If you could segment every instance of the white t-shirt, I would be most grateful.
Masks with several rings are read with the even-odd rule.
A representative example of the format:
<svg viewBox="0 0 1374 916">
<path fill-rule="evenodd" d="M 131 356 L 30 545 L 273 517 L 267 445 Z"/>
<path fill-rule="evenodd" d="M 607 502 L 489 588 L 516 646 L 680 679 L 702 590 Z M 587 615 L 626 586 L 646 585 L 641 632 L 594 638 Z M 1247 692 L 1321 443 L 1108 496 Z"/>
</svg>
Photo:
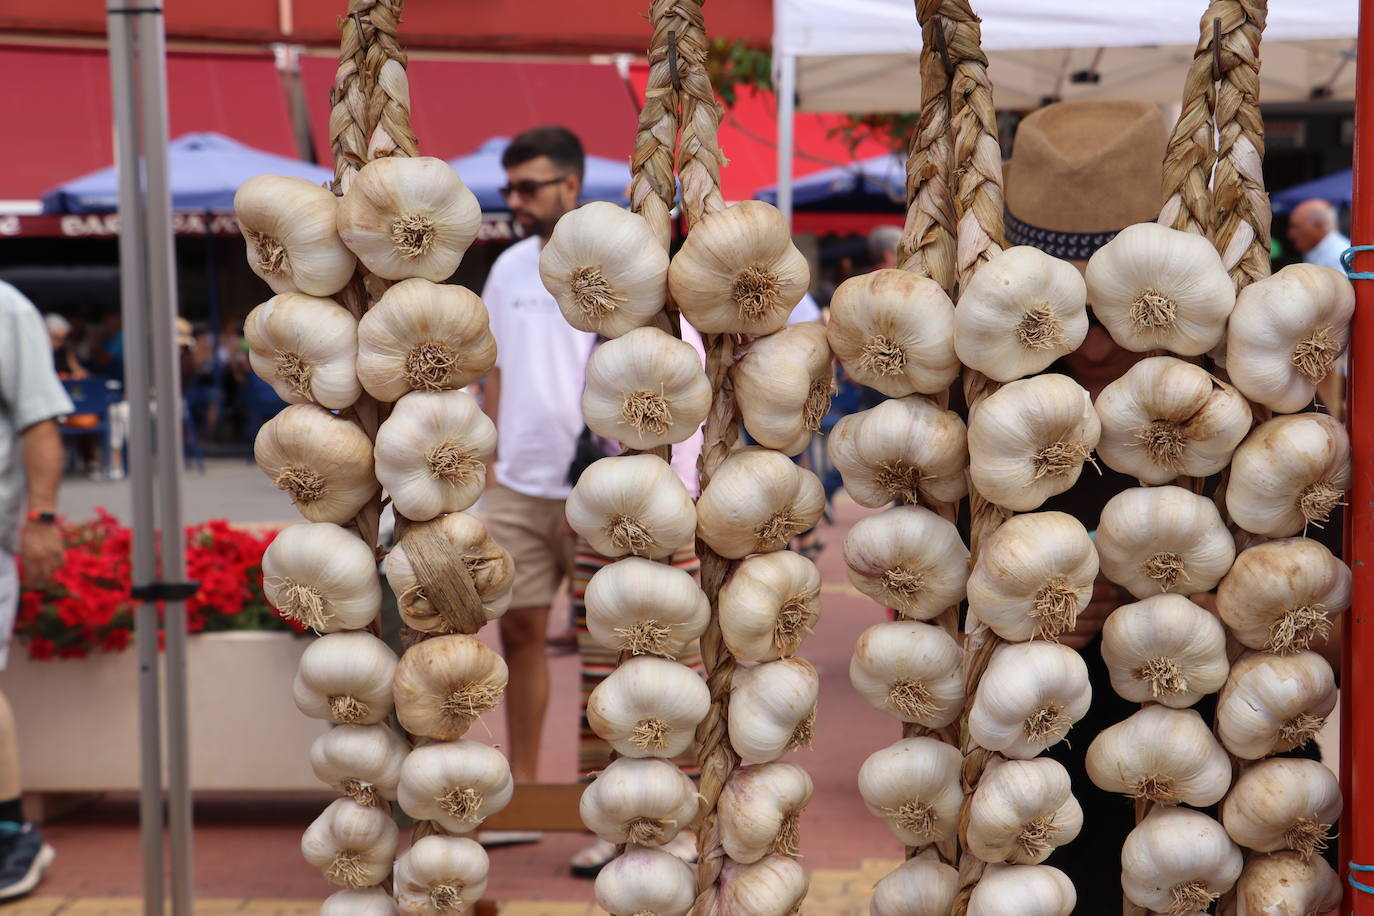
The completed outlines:
<svg viewBox="0 0 1374 916">
<path fill-rule="evenodd" d="M 482 294 L 498 349 L 497 367 L 500 371 L 497 459 L 493 470 L 499 483 L 528 496 L 564 500 L 570 491 L 566 478 L 582 426 L 581 401 L 586 363 L 594 343 L 595 335 L 572 328 L 564 319 L 553 296 L 544 288 L 538 271 L 542 240 L 536 235 L 514 244 L 495 259 Z"/>
</svg>

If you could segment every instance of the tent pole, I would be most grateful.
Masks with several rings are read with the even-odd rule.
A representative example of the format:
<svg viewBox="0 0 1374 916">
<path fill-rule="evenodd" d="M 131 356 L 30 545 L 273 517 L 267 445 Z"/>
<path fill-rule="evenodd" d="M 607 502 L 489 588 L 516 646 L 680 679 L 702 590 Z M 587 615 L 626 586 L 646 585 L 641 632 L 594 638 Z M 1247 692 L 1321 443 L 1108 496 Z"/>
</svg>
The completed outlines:
<svg viewBox="0 0 1374 916">
<path fill-rule="evenodd" d="M 125 358 L 125 390 L 130 409 L 130 423 L 128 472 L 132 502 L 132 582 L 135 587 L 148 586 L 156 577 L 153 481 L 146 311 L 147 291 L 145 215 L 140 187 L 139 135 L 135 39 L 130 14 L 124 11 L 122 0 L 107 0 L 107 19 L 119 184 L 121 304 Z M 163 909 L 163 827 L 158 655 L 158 623 L 155 603 L 143 601 L 134 612 L 136 655 L 139 671 L 140 803 L 144 905 L 145 916 L 161 916 Z"/>
<path fill-rule="evenodd" d="M 793 169 L 796 90 L 796 57 L 789 54 L 783 54 L 778 60 L 778 144 L 777 205 L 790 227 L 792 222 L 793 204 Z"/>
</svg>

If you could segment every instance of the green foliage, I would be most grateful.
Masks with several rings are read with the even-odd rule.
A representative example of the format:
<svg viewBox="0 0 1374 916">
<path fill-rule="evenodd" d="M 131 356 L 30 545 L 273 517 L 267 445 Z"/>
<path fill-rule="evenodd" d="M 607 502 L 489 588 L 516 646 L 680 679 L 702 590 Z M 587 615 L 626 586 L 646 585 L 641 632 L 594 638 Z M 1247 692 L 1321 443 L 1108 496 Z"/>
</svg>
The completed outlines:
<svg viewBox="0 0 1374 916">
<path fill-rule="evenodd" d="M 771 65 L 773 61 L 769 49 L 751 47 L 741 42 L 715 37 L 710 46 L 708 60 L 708 71 L 711 83 L 727 108 L 733 106 L 738 101 L 740 88 L 749 88 L 755 91 L 773 92 Z"/>
</svg>

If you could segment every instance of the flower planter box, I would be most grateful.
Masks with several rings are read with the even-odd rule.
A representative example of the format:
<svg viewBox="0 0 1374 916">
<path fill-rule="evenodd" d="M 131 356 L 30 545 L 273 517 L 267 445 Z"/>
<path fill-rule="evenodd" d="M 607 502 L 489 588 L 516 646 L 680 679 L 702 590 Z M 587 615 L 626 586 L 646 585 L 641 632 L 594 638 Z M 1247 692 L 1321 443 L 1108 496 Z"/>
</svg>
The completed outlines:
<svg viewBox="0 0 1374 916">
<path fill-rule="evenodd" d="M 303 716 L 292 701 L 291 688 L 299 658 L 310 640 L 279 632 L 236 631 L 193 635 L 188 644 L 189 734 L 192 786 L 197 791 L 232 792 L 328 792 L 314 777 L 306 757 L 312 743 L 329 725 Z M 7 671 L 0 672 L 0 688 L 11 703 L 17 720 L 23 787 L 26 793 L 76 793 L 139 789 L 138 668 L 134 650 L 70 660 L 33 661 L 18 644 L 11 647 Z"/>
</svg>

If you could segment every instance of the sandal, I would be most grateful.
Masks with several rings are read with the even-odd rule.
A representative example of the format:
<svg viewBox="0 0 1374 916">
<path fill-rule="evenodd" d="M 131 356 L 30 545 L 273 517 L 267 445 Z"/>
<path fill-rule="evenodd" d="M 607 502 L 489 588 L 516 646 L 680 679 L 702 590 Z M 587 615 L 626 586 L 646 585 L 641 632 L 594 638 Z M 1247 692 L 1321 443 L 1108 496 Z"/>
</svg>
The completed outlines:
<svg viewBox="0 0 1374 916">
<path fill-rule="evenodd" d="M 598 838 L 575 854 L 570 861 L 570 869 L 573 876 L 581 878 L 595 878 L 606 864 L 610 862 L 615 856 L 615 846 L 607 841 Z"/>
</svg>

